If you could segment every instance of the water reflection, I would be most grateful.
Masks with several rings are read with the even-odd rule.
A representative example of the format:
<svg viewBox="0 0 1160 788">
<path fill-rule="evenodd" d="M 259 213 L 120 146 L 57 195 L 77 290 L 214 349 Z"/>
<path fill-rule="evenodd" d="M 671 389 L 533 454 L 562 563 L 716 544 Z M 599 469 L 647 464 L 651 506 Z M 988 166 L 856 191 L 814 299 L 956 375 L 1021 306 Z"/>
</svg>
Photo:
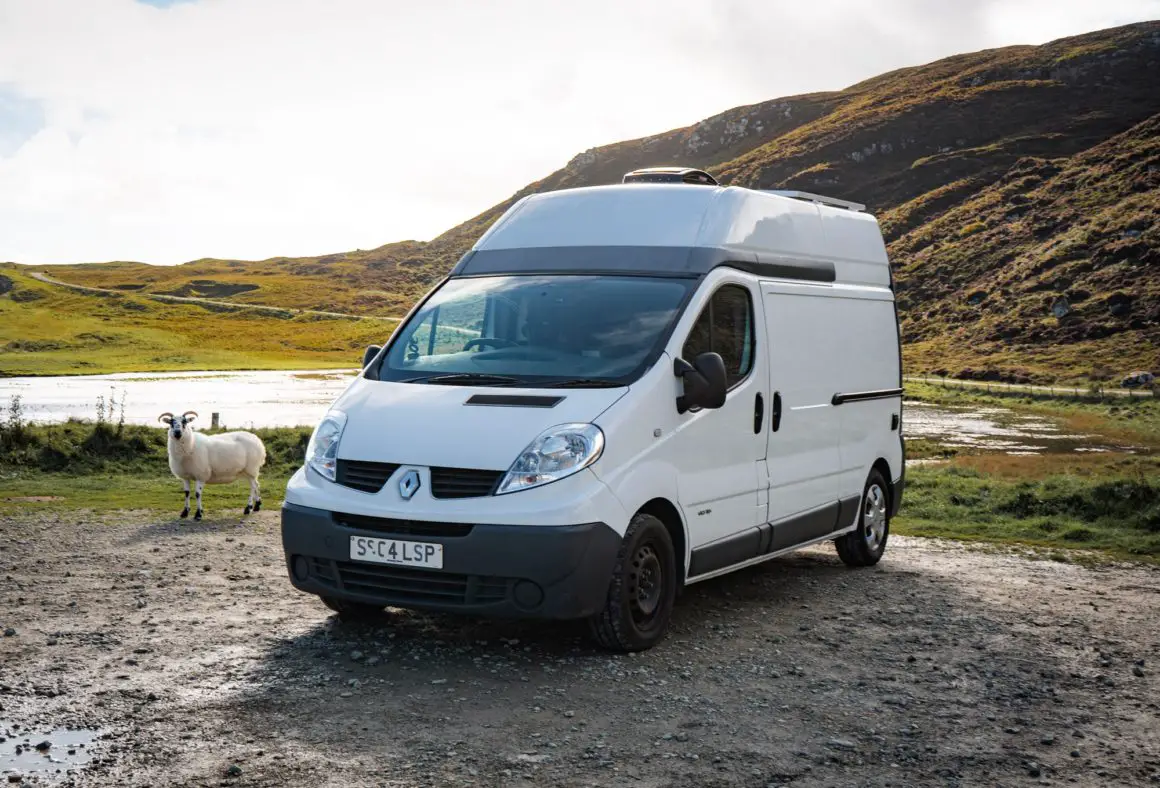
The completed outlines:
<svg viewBox="0 0 1160 788">
<path fill-rule="evenodd" d="M 312 425 L 317 423 L 329 405 L 351 382 L 357 370 L 294 371 L 183 372 L 169 373 L 127 373 L 110 375 L 0 378 L 0 408 L 7 408 L 12 396 L 20 394 L 25 417 L 29 420 L 44 423 L 62 422 L 70 418 L 95 419 L 98 399 L 115 400 L 113 421 L 119 419 L 122 396 L 126 423 L 155 424 L 159 413 L 192 410 L 199 412 L 201 427 L 209 427 L 211 412 L 220 412 L 223 426 L 235 428 Z"/>
</svg>

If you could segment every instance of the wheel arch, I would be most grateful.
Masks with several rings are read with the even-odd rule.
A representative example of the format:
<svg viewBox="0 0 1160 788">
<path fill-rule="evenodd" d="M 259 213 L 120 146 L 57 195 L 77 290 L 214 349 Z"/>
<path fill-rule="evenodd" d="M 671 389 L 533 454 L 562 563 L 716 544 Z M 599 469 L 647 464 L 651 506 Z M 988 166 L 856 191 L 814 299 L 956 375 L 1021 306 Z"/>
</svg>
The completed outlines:
<svg viewBox="0 0 1160 788">
<path fill-rule="evenodd" d="M 871 470 L 878 470 L 882 475 L 886 482 L 888 501 L 888 512 L 894 512 L 893 505 L 896 493 L 894 480 L 889 463 L 885 458 L 880 457 L 871 465 Z"/>
<path fill-rule="evenodd" d="M 679 591 L 684 585 L 687 569 L 689 552 L 687 535 L 683 519 L 677 506 L 667 499 L 662 497 L 658 497 L 650 500 L 638 509 L 636 513 L 644 513 L 655 517 L 663 523 L 670 536 L 678 562 L 679 575 L 677 587 Z"/>
</svg>

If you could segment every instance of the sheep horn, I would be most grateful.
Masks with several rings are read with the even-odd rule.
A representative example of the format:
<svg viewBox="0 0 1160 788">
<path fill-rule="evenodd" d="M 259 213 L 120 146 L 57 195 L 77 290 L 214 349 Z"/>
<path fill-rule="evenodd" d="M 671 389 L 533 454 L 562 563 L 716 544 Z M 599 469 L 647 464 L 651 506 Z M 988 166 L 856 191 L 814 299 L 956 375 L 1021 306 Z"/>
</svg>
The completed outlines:
<svg viewBox="0 0 1160 788">
<path fill-rule="evenodd" d="M 168 423 L 172 422 L 174 417 L 172 413 L 166 412 L 159 416 L 158 421 L 162 421 Z M 169 418 L 168 420 L 166 419 L 167 415 Z"/>
<path fill-rule="evenodd" d="M 194 411 L 187 411 L 181 415 L 183 419 L 187 416 L 191 414 L 195 418 L 199 415 Z"/>
</svg>

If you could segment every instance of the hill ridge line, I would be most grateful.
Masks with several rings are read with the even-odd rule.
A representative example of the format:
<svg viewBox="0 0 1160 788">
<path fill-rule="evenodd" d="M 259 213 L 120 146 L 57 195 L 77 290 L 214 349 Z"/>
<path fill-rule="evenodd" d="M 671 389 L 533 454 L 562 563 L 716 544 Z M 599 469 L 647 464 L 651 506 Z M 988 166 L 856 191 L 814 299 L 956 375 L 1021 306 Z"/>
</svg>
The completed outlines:
<svg viewBox="0 0 1160 788">
<path fill-rule="evenodd" d="M 133 295 L 158 301 L 167 302 L 217 305 L 233 309 L 248 309 L 269 312 L 286 313 L 296 315 L 313 315 L 356 320 L 375 320 L 401 322 L 403 318 L 390 316 L 362 315 L 318 310 L 281 307 L 269 305 L 249 304 L 197 297 L 176 296 L 145 292 L 127 293 L 116 289 L 87 286 L 66 282 L 39 272 L 27 272 L 30 277 L 46 284 L 63 287 L 80 292 L 111 294 L 120 296 Z"/>
</svg>

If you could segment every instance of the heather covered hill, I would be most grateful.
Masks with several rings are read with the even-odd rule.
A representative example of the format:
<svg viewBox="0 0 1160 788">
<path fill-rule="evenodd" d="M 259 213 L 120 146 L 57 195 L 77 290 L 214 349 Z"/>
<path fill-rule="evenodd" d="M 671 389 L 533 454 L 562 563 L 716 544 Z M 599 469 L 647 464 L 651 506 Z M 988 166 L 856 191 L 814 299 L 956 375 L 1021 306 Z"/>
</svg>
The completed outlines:
<svg viewBox="0 0 1160 788">
<path fill-rule="evenodd" d="M 725 183 L 760 188 L 795 188 L 863 202 L 880 218 L 896 269 L 908 366 L 913 372 L 943 370 L 956 375 L 1045 380 L 1110 376 L 1134 367 L 1159 368 L 1160 210 L 1156 147 L 1160 92 L 1160 22 L 1148 22 L 1064 39 L 1040 46 L 1016 46 L 966 54 L 881 75 L 842 90 L 784 98 L 733 109 L 688 127 L 585 151 L 550 175 L 428 243 L 404 242 L 364 251 L 310 258 L 280 258 L 259 262 L 204 260 L 170 268 L 118 263 L 53 268 L 53 274 L 71 282 L 152 292 L 211 294 L 239 302 L 373 314 L 398 314 L 435 282 L 494 220 L 519 197 L 537 191 L 617 182 L 625 171 L 646 165 L 683 164 L 706 168 Z"/>
<path fill-rule="evenodd" d="M 922 369 L 945 369 L 955 374 L 972 367 L 975 378 L 1000 371 L 1026 378 L 1021 369 L 1050 369 L 1063 378 L 1110 375 L 1128 366 L 1160 366 L 1160 118 L 1159 113 L 1127 131 L 1070 158 L 1051 160 L 1031 156 L 1018 161 L 997 181 L 898 238 L 890 247 L 897 265 L 900 312 L 911 363 Z"/>
</svg>

